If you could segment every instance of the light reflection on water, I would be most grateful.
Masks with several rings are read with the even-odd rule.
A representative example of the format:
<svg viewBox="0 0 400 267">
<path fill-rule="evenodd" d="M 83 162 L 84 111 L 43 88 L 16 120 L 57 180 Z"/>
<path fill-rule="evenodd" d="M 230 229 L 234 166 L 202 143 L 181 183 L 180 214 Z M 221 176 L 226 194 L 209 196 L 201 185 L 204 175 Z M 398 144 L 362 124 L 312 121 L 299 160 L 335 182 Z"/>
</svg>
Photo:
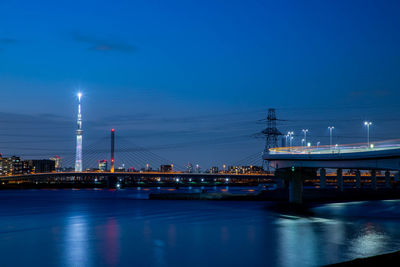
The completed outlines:
<svg viewBox="0 0 400 267">
<path fill-rule="evenodd" d="M 90 253 L 89 243 L 88 228 L 88 224 L 87 219 L 83 216 L 72 216 L 67 218 L 65 225 L 66 225 L 65 234 L 65 249 L 66 257 L 65 257 L 68 266 L 88 266 L 90 263 L 89 259 Z"/>
<path fill-rule="evenodd" d="M 391 251 L 400 249 L 400 232 L 398 225 L 400 218 L 400 201 L 386 201 L 328 204 L 314 208 L 315 215 L 310 217 L 292 216 L 284 216 L 274 213 L 267 208 L 271 203 L 266 202 L 182 201 L 159 201 L 137 199 L 152 190 L 134 190 L 53 190 L 1 191 L 0 198 L 0 261 L 1 266 L 181 266 L 267 266 L 317 266 Z M 238 193 L 249 189 L 237 188 Z"/>
<path fill-rule="evenodd" d="M 314 254 L 317 253 L 316 247 L 317 243 L 315 239 L 314 229 L 308 225 L 310 224 L 305 225 L 300 222 L 291 222 L 289 223 L 283 223 L 284 226 L 278 228 L 279 247 L 280 255 L 281 262 L 283 266 L 298 266 L 299 261 L 300 262 L 308 266 L 312 265 L 314 260 L 318 256 Z M 286 220 L 285 218 L 280 220 Z"/>
<path fill-rule="evenodd" d="M 367 223 L 360 231 L 355 237 L 355 238 L 351 240 L 351 246 L 353 253 L 361 255 L 365 257 L 372 254 L 376 251 L 381 250 L 386 244 L 387 236 L 373 225 L 372 223 Z"/>
<path fill-rule="evenodd" d="M 107 265 L 112 266 L 117 266 L 118 264 L 120 247 L 119 246 L 119 240 L 120 240 L 118 223 L 116 219 L 113 217 L 109 217 L 106 223 L 105 230 L 106 239 L 105 237 L 105 239 L 104 254 L 106 259 Z"/>
</svg>

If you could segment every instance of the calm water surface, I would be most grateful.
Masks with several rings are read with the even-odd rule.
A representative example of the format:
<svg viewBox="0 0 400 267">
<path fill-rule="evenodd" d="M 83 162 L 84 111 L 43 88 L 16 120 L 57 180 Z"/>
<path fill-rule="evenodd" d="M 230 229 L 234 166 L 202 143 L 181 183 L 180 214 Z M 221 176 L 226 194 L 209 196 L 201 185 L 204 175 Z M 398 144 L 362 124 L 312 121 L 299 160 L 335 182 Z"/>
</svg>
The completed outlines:
<svg viewBox="0 0 400 267">
<path fill-rule="evenodd" d="M 282 216 L 269 210 L 270 202 L 182 201 L 169 201 L 147 200 L 149 189 L 124 189 L 120 190 L 39 190 L 0 191 L 0 266 L 317 266 L 396 250 L 400 250 L 400 201 L 361 202 L 342 204 L 329 204 L 314 208 L 315 217 L 300 217 Z M 247 190 L 235 188 L 236 192 Z"/>
</svg>

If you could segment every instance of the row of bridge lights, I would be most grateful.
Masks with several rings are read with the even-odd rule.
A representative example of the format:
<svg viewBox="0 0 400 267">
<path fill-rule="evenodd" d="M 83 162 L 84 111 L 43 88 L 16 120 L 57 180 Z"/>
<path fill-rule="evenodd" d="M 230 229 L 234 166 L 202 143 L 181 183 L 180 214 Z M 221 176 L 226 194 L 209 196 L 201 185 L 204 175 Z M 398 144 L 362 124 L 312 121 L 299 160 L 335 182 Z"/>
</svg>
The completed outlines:
<svg viewBox="0 0 400 267">
<path fill-rule="evenodd" d="M 370 127 L 373 123 L 369 121 L 365 121 L 364 124 L 367 128 L 367 142 L 368 148 L 373 148 L 373 146 L 370 142 Z M 306 147 L 304 146 L 310 147 L 312 143 L 308 142 L 307 144 L 307 133 L 310 131 L 307 129 L 302 129 L 303 135 L 304 133 L 304 137 L 301 141 L 301 145 L 304 149 Z M 293 138 L 294 133 L 293 131 L 289 131 L 285 136 L 285 143 L 287 147 L 288 142 L 289 140 L 289 146 L 291 149 L 294 136 Z M 333 130 L 336 128 L 333 126 L 329 126 L 328 128 L 330 135 L 330 147 L 332 150 L 333 146 L 332 138 Z M 316 147 L 318 151 L 320 143 L 318 140 Z M 335 148 L 339 147 L 336 143 Z"/>
</svg>

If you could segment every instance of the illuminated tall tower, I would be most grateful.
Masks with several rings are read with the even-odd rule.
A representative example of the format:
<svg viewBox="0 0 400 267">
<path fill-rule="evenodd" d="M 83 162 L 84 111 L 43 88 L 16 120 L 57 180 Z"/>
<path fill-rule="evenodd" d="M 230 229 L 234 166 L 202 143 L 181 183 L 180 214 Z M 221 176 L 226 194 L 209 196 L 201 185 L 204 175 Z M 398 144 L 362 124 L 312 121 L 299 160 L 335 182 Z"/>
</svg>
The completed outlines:
<svg viewBox="0 0 400 267">
<path fill-rule="evenodd" d="M 79 91 L 78 96 L 78 102 L 79 100 L 78 109 L 77 127 L 76 134 L 76 151 L 75 170 L 77 172 L 82 172 L 82 133 L 83 135 L 82 124 L 81 105 L 81 99 L 82 95 Z"/>
<path fill-rule="evenodd" d="M 115 140 L 115 131 L 113 128 L 111 131 L 111 158 L 110 162 L 111 160 L 111 165 L 110 172 L 113 173 L 114 173 L 115 169 L 114 170 L 115 160 L 114 156 Z"/>
</svg>

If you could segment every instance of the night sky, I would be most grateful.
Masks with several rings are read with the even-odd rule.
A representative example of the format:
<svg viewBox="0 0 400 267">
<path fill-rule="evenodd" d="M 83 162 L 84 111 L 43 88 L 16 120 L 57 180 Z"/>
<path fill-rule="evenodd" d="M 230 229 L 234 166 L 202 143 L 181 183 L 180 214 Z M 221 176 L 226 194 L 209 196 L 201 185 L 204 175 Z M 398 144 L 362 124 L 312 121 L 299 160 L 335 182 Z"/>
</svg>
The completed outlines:
<svg viewBox="0 0 400 267">
<path fill-rule="evenodd" d="M 297 134 L 295 142 L 299 142 L 301 129 L 308 128 L 310 142 L 328 143 L 328 126 L 335 125 L 334 143 L 366 142 L 366 131 L 362 121 L 372 120 L 371 136 L 374 141 L 399 138 L 400 30 L 400 1 L 207 1 L 100 1 L 26 1 L 0 0 L 0 151 L 5 155 L 21 155 L 25 158 L 46 158 L 53 155 L 61 155 L 67 165 L 73 160 L 75 140 L 77 92 L 83 91 L 84 161 L 87 150 L 105 154 L 91 159 L 94 163 L 100 157 L 109 157 L 105 153 L 109 145 L 106 138 L 111 128 L 116 128 L 119 148 L 134 153 L 134 146 L 138 145 L 177 164 L 198 163 L 205 169 L 213 165 L 234 164 L 249 156 L 262 152 L 265 142 L 260 133 L 265 127 L 267 108 L 277 108 L 278 128 L 283 132 L 293 130 Z M 117 165 L 129 160 L 117 155 Z M 87 159 L 83 167 L 90 167 Z"/>
</svg>

